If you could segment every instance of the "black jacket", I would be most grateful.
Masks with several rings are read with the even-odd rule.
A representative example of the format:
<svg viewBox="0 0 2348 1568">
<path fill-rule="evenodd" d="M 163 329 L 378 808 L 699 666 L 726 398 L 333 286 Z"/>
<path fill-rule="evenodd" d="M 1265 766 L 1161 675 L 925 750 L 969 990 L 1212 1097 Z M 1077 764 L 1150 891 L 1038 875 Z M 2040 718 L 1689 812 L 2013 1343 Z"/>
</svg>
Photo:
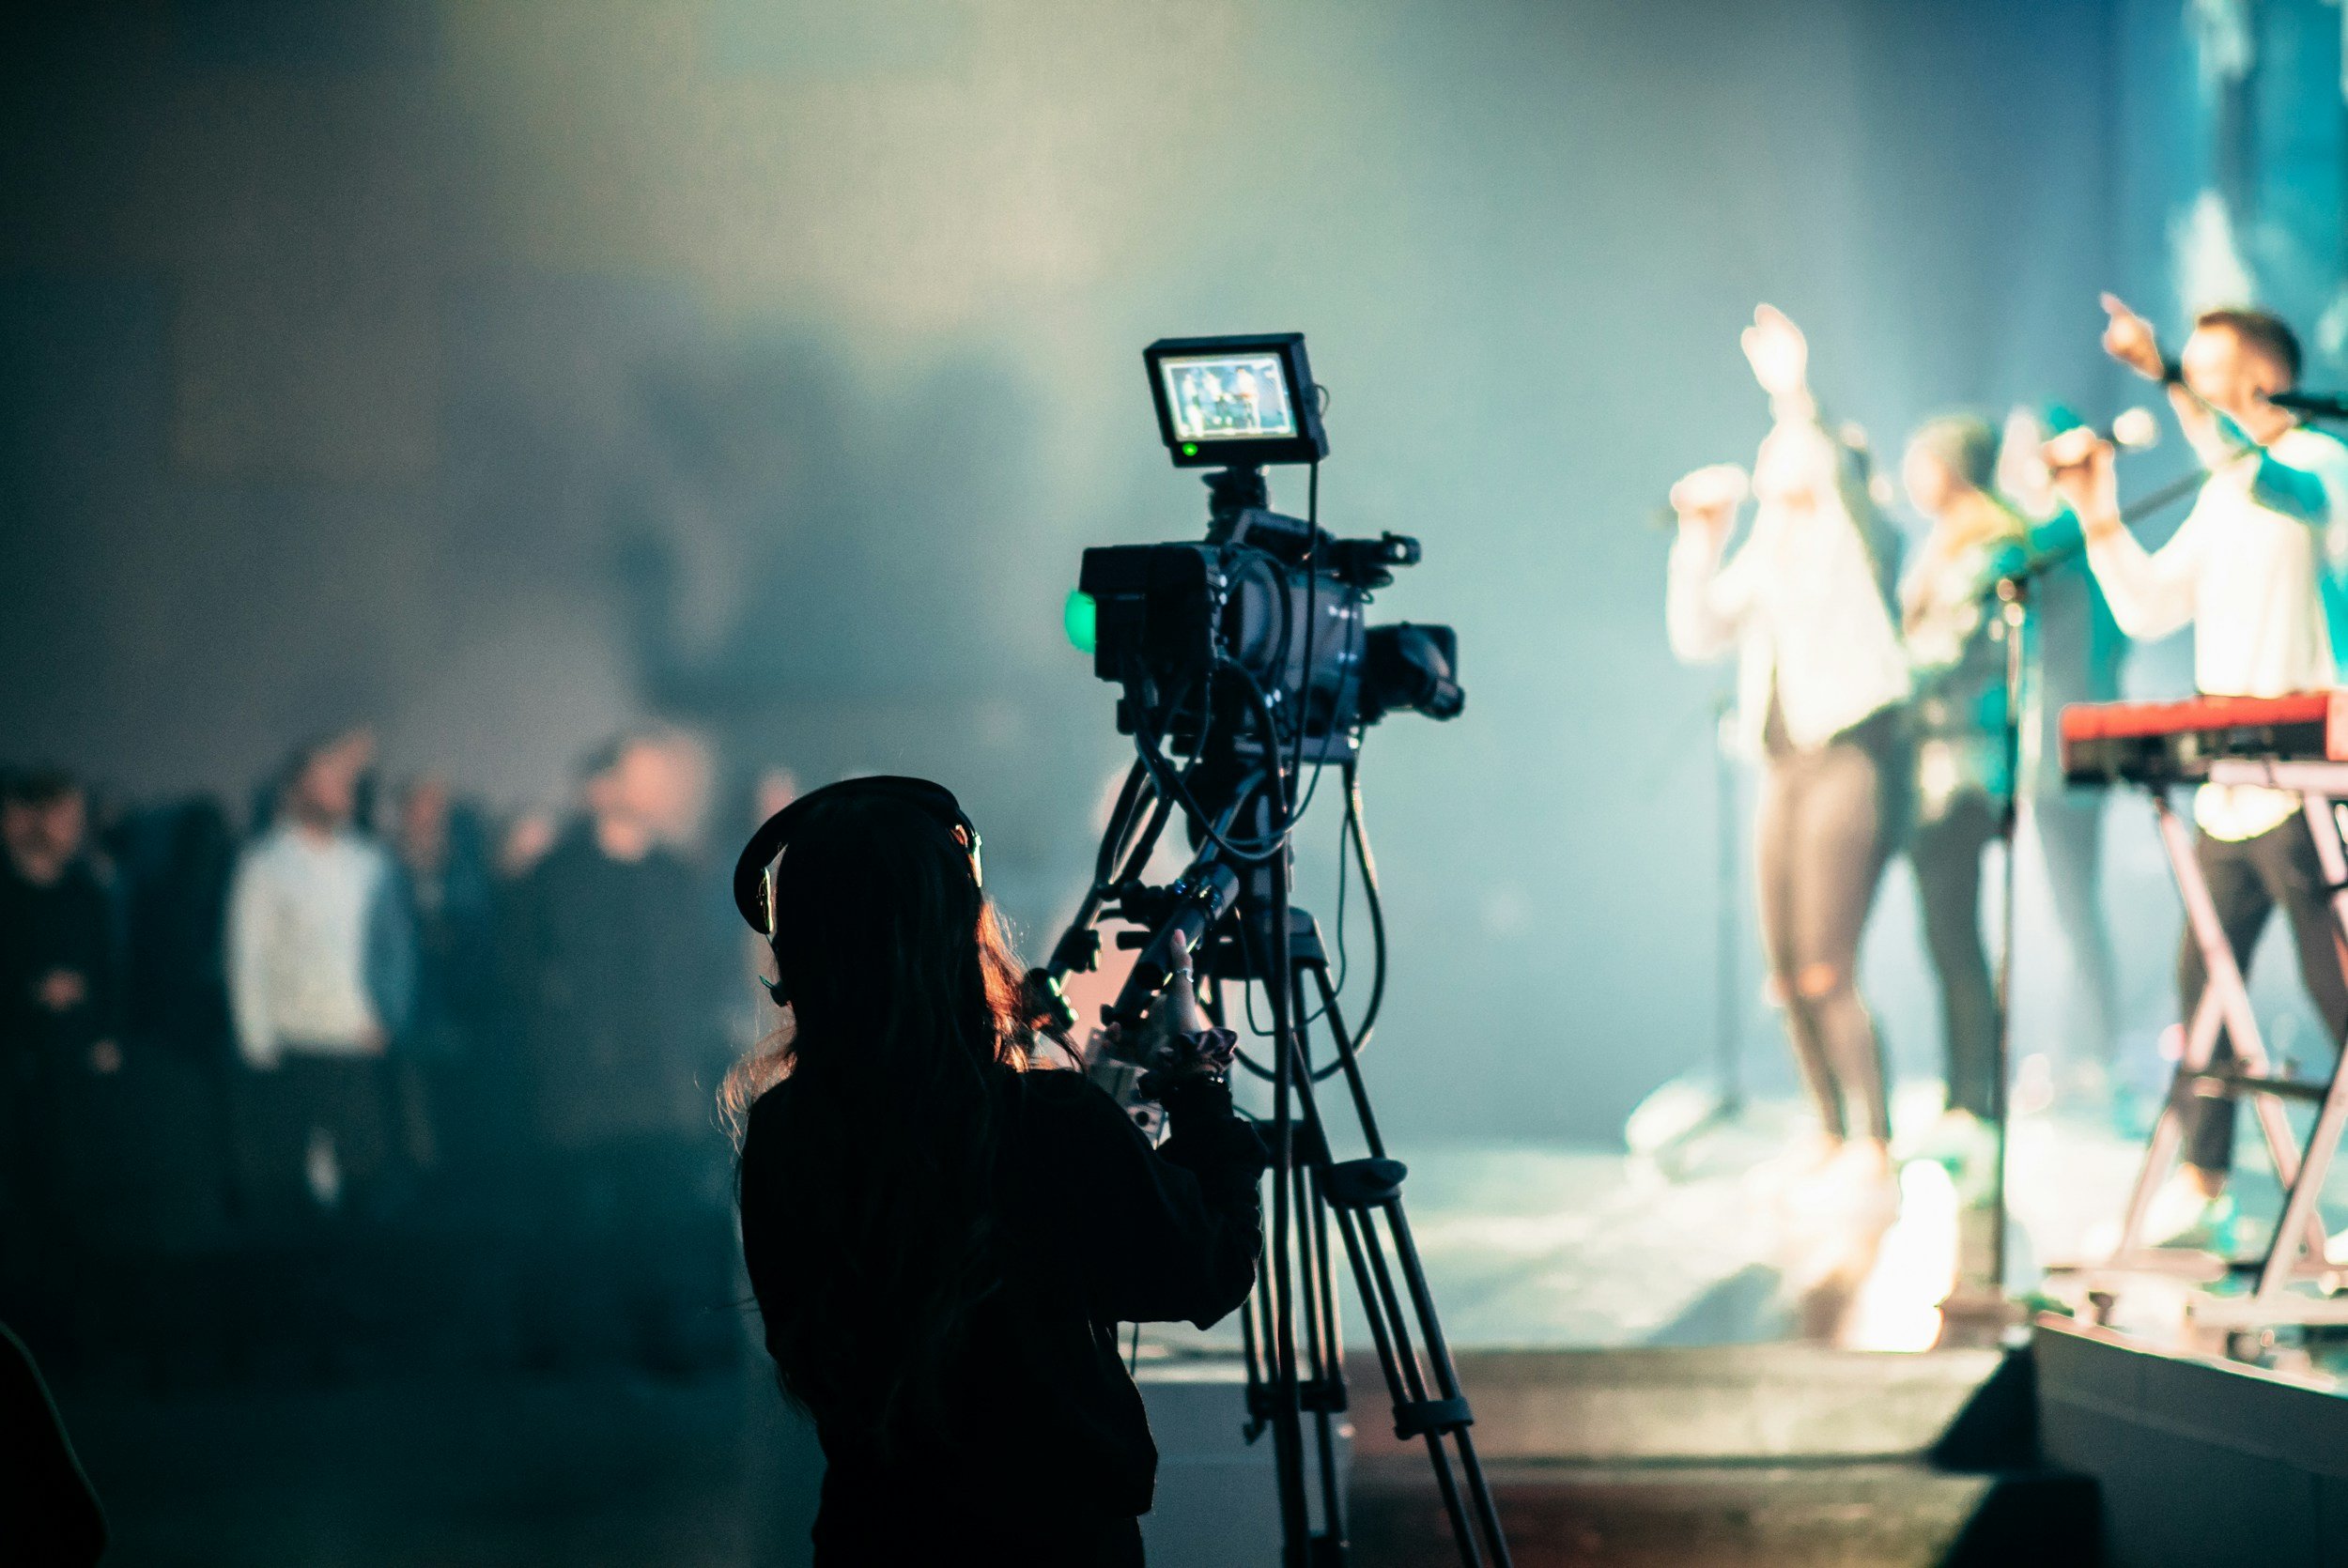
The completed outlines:
<svg viewBox="0 0 2348 1568">
<path fill-rule="evenodd" d="M 590 826 L 581 822 L 512 891 L 504 922 L 502 961 L 538 1139 L 548 1147 L 576 1153 L 642 1137 L 708 1136 L 711 1085 L 729 1059 L 720 1009 L 728 992 L 727 950 L 712 941 L 692 867 L 662 848 L 633 861 L 613 860 L 598 848 Z"/>
<path fill-rule="evenodd" d="M 886 1459 L 857 1437 L 853 1411 L 812 1411 L 829 1465 L 814 1534 L 820 1558 L 857 1562 L 910 1545 L 905 1530 L 950 1521 L 960 1549 L 1035 1540 L 1065 1526 L 1129 1519 L 1151 1507 L 1157 1456 L 1140 1399 L 1117 1347 L 1117 1323 L 1186 1319 L 1205 1328 L 1243 1302 L 1252 1287 L 1262 1237 L 1258 1186 L 1266 1157 L 1253 1128 L 1234 1113 L 1227 1086 L 1202 1079 L 1182 1085 L 1166 1102 L 1174 1135 L 1155 1150 L 1107 1095 L 1074 1072 L 1004 1074 L 1010 1111 L 997 1191 L 1004 1234 L 1001 1289 L 979 1305 L 951 1376 L 945 1434 L 909 1440 Z M 765 1312 L 790 1300 L 801 1268 L 819 1266 L 795 1247 L 789 1216 L 796 1206 L 824 1203 L 826 1173 L 796 1151 L 785 1127 L 792 1089 L 787 1080 L 753 1107 L 741 1154 L 741 1222 L 750 1282 Z"/>
<path fill-rule="evenodd" d="M 61 1222 L 60 1201 L 53 1187 L 69 1162 L 83 1155 L 94 1132 L 87 1115 L 90 1095 L 116 1088 L 118 1081 L 100 1075 L 92 1062 L 91 1046 L 116 1034 L 119 1000 L 114 927 L 108 893 L 86 861 L 78 862 L 52 885 L 30 884 L 0 859 L 0 1217 L 9 1207 L 11 1186 L 19 1189 L 13 1201 L 29 1205 L 34 1218 Z M 39 998 L 43 981 L 60 970 L 80 977 L 83 994 L 78 1004 L 54 1011 Z"/>
<path fill-rule="evenodd" d="M 119 1002 L 115 918 L 108 891 L 87 860 L 77 860 L 54 884 L 39 885 L 26 882 L 4 862 L 0 862 L 0 1036 L 8 1047 L 40 1055 L 39 1070 L 54 1073 L 85 1069 L 87 1047 L 117 1033 Z M 61 969 L 81 977 L 83 1000 L 60 1012 L 40 1004 L 37 993 L 44 978 Z"/>
</svg>

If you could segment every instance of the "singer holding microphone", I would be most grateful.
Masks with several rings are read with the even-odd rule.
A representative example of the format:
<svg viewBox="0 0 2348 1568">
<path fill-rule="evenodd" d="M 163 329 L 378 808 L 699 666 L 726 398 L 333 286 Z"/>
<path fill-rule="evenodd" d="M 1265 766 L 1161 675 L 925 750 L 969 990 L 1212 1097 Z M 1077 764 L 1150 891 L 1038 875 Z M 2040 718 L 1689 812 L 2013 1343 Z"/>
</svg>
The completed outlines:
<svg viewBox="0 0 2348 1568">
<path fill-rule="evenodd" d="M 1999 433 L 1977 415 L 1950 413 L 1927 421 L 1909 437 L 1900 472 L 1911 506 L 1928 525 L 1899 586 L 1902 629 L 1913 673 L 1914 809 L 1908 844 L 1925 943 L 1941 995 L 1947 1107 L 1921 1150 L 1951 1166 L 1970 1201 L 1986 1201 L 1995 1153 L 2000 1021 L 1989 956 L 1983 939 L 1981 899 L 1985 852 L 2009 825 L 2016 790 L 2032 791 L 2033 751 L 2027 730 L 2045 697 L 2027 683 L 2053 678 L 2069 687 L 2087 672 L 2058 669 L 2058 658 L 2088 662 L 2092 610 L 2078 519 L 2053 508 L 2034 528 L 2000 488 L 2000 464 L 2012 467 Z M 2009 577 L 2027 576 L 2041 604 L 2056 573 L 2074 587 L 2061 655 L 2049 656 L 2036 630 L 2018 715 L 2009 715 L 2009 635 L 2000 591 Z M 2158 435 L 2154 415 L 2137 407 L 2115 421 L 2112 438 L 2124 446 L 2150 446 Z M 2034 425 L 2028 437 L 2032 461 L 2047 438 Z M 2092 905 L 2101 889 L 2090 879 L 2082 901 Z M 2106 698 L 2116 695 L 2116 667 L 2108 671 Z"/>
<path fill-rule="evenodd" d="M 2165 384 L 2180 427 L 2207 473 L 2192 510 L 2167 545 L 2148 552 L 2124 525 L 2118 506 L 2111 444 L 2087 429 L 2065 432 L 2046 448 L 2058 488 L 2080 519 L 2088 561 L 2124 633 L 2146 640 L 2195 626 L 2195 685 L 2203 694 L 2269 697 L 2335 685 L 2335 662 L 2322 590 L 2327 565 L 2348 552 L 2348 446 L 2304 426 L 2269 398 L 2290 392 L 2301 367 L 2300 346 L 2287 324 L 2263 311 L 2222 310 L 2201 315 L 2178 361 L 2164 361 L 2150 323 L 2107 294 L 2106 351 L 2141 376 Z M 2348 1028 L 2348 991 L 2313 844 L 2294 793 L 2261 788 L 2203 785 L 2195 798 L 2196 856 L 2234 956 L 2245 971 L 2271 911 L 2280 903 L 2293 930 L 2304 982 L 2336 1047 Z M 2155 1203 L 2150 1237 L 2172 1245 L 2226 1246 L 2232 1212 L 2226 1191 L 2236 1118 L 2232 1099 L 2197 1099 L 2186 1112 L 2186 1161 Z M 2180 946 L 2181 1016 L 2191 1017 L 2207 976 L 2189 931 Z M 2233 1045 L 2221 1033 L 2212 1065 L 2230 1062 Z"/>
<path fill-rule="evenodd" d="M 1757 505 L 1750 534 L 1733 555 L 1727 548 L 1748 485 L 1734 464 L 1696 469 L 1672 489 L 1678 529 L 1668 569 L 1666 609 L 1670 646 L 1683 662 L 1709 662 L 1735 651 L 1739 662 L 1736 739 L 1763 767 L 1754 830 L 1760 925 L 1772 999 L 1782 1006 L 1790 1045 L 1820 1121 L 1815 1144 L 1796 1156 L 1796 1168 L 1824 1172 L 1859 1207 L 1891 1202 L 1887 1072 L 1873 1019 L 1855 981 L 1860 938 L 1891 847 L 1897 842 L 1905 814 L 1907 763 L 1903 719 L 1910 681 L 1889 595 L 1896 566 L 1896 537 L 1869 499 L 1858 455 L 1822 425 L 1807 381 L 1807 343 L 1789 319 L 1764 304 L 1741 343 L 1777 420 L 1756 456 L 1751 488 Z"/>
<path fill-rule="evenodd" d="M 1902 629 L 1913 676 L 1914 815 L 1908 850 L 1916 879 L 1925 945 L 1941 992 L 1946 1113 L 1927 1141 L 1930 1152 L 1956 1167 L 1960 1188 L 1972 1197 L 1985 1192 L 1985 1167 L 1994 1156 L 1999 1022 L 1989 960 L 1982 936 L 1980 898 L 1985 850 L 1998 837 L 2015 784 L 2007 746 L 2007 629 L 1995 591 L 2000 578 L 2027 565 L 2029 536 L 2022 520 L 1993 492 L 1999 438 L 1985 421 L 1966 414 L 1930 419 L 1910 437 L 1902 463 L 1903 487 L 1928 529 L 1899 586 Z"/>
</svg>

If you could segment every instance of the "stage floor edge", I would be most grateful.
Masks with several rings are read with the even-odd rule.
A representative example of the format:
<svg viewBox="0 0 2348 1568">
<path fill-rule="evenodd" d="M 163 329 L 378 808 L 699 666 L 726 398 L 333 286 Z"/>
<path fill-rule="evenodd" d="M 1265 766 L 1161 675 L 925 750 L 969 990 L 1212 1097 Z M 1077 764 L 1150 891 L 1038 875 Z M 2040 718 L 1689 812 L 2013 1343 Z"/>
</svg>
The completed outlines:
<svg viewBox="0 0 2348 1568">
<path fill-rule="evenodd" d="M 2092 1476 L 2100 1485 L 2106 1561 L 2115 1568 L 2167 1568 L 2170 1564 L 2258 1563 L 2263 1568 L 2297 1568 L 2348 1561 L 2348 1397 L 2336 1380 L 2322 1376 L 2269 1371 L 2047 1314 L 2036 1321 L 2031 1345 L 2042 1449 L 2048 1465 Z"/>
</svg>

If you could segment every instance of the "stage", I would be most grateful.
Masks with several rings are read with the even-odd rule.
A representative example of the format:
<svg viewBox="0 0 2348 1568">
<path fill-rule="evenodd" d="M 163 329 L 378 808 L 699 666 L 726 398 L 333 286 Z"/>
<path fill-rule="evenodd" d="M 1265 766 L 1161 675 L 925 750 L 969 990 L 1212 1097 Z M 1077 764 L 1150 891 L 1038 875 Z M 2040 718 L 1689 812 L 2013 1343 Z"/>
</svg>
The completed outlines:
<svg viewBox="0 0 2348 1568">
<path fill-rule="evenodd" d="M 2130 1293 L 2109 1330 L 2046 1316 L 2000 1344 L 1977 1324 L 1945 1335 L 1937 1308 L 1965 1222 L 1944 1179 L 1911 1170 L 1897 1219 L 1828 1245 L 1841 1225 L 1789 1212 L 1769 1161 L 1791 1108 L 1763 1105 L 1745 1125 L 1708 1137 L 1678 1174 L 1604 1149 L 1485 1145 L 1406 1148 L 1414 1228 L 1479 1421 L 1475 1432 L 1523 1563 L 1916 1563 L 1983 1560 L 2019 1522 L 2091 1561 L 2099 1528 L 2116 1563 L 2159 1563 L 2173 1541 L 2275 1542 L 2282 1563 L 2343 1498 L 2332 1434 L 2348 1416 L 2316 1347 L 2284 1343 L 2268 1369 L 2232 1367 L 2183 1334 L 2173 1290 Z M 116 1562 L 133 1565 L 486 1564 L 545 1558 L 589 1565 L 656 1561 L 717 1568 L 802 1561 L 821 1469 L 811 1435 L 782 1408 L 756 1355 L 740 1370 L 681 1382 L 619 1375 L 537 1378 L 444 1365 L 396 1376 L 196 1378 L 156 1390 L 121 1376 L 61 1389 L 61 1402 L 116 1526 Z M 1234 1331 L 1151 1333 L 1139 1367 L 1166 1460 L 1150 1546 L 1158 1568 L 1274 1560 L 1268 1444 L 1244 1444 Z M 2110 1220 L 2134 1166 L 2134 1145 L 2117 1131 L 2041 1115 L 2017 1123 L 2014 1186 L 2030 1257 L 2060 1256 Z M 1446 1561 L 1423 1453 L 1391 1439 L 1375 1361 L 1354 1347 L 1349 1481 L 1361 1563 Z M 2150 1526 L 2171 1502 L 2203 1523 L 2173 1531 Z"/>
<path fill-rule="evenodd" d="M 1848 1349 L 1917 1351 L 1940 1342 L 1939 1300 L 1953 1289 L 1958 1247 L 1981 1251 L 1986 1222 L 1932 1161 L 1903 1161 L 1897 1213 L 1820 1212 L 1777 1161 L 1803 1123 L 1795 1100 L 1757 1099 L 1733 1122 L 1698 1136 L 1663 1161 L 1589 1146 L 1451 1143 L 1405 1147 L 1405 1202 L 1453 1344 L 1465 1346 L 1592 1348 L 1738 1345 L 1805 1340 Z M 2109 1242 L 2140 1155 L 2140 1140 L 2108 1118 L 2044 1112 L 2016 1116 L 2009 1182 L 2016 1217 L 2007 1283 L 2018 1292 L 2039 1289 L 2045 1262 L 2076 1259 Z M 1894 1103 L 1895 1152 L 1923 1141 L 1939 1105 L 1939 1084 L 1924 1082 L 1903 1091 Z M 1152 1330 L 1144 1341 L 1174 1352 L 1237 1345 L 1235 1329 L 1204 1335 Z M 2272 1208 L 2274 1187 L 2263 1166 L 2245 1164 L 2240 1193 L 2247 1214 Z"/>
</svg>

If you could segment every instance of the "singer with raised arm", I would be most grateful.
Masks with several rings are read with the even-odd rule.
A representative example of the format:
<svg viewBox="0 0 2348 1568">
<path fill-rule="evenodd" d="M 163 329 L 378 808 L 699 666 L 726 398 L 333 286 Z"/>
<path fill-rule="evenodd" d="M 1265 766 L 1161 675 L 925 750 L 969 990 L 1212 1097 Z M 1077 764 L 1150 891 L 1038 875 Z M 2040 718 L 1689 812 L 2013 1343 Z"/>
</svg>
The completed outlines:
<svg viewBox="0 0 2348 1568">
<path fill-rule="evenodd" d="M 1721 464 L 1687 474 L 1671 492 L 1679 530 L 1670 557 L 1666 602 L 1670 645 L 1683 662 L 1707 662 L 1736 653 L 1739 664 L 1735 740 L 1763 769 L 1754 831 L 1760 924 L 1772 1000 L 1782 1007 L 1790 1045 L 1820 1122 L 1815 1143 L 1795 1154 L 1796 1167 L 1827 1180 L 1821 1196 L 1877 1206 L 1890 1201 L 1888 1086 L 1882 1051 L 1855 974 L 1861 933 L 1906 812 L 1905 703 L 1911 688 L 1888 587 L 1896 576 L 1896 537 L 1870 500 L 1859 455 L 1823 425 L 1808 384 L 1806 341 L 1786 316 L 1764 304 L 1741 342 L 1776 418 L 1757 454 L 1750 485 L 1756 506 L 1750 534 L 1732 554 L 1727 547 L 1748 488 L 1742 469 Z"/>
<path fill-rule="evenodd" d="M 2087 428 L 2064 433 L 2046 448 L 2058 488 L 2080 519 L 2089 562 L 2123 631 L 2135 639 L 2156 638 L 2194 625 L 2196 686 L 2203 694 L 2268 697 L 2333 686 L 2336 669 L 2322 592 L 2325 566 L 2348 532 L 2348 446 L 2306 427 L 2268 399 L 2294 387 L 2302 362 L 2298 342 L 2285 322 L 2263 311 L 2223 310 L 2201 314 L 2176 361 L 2165 361 L 2150 323 L 2108 294 L 2105 349 L 2140 376 L 2164 383 L 2180 427 L 2207 473 L 2192 510 L 2167 545 L 2149 552 L 2124 524 L 2117 499 L 2112 445 Z M 2271 911 L 2280 903 L 2292 926 L 2304 982 L 2336 1046 L 2348 1026 L 2348 993 L 2314 847 L 2295 794 L 2263 788 L 2204 785 L 2195 798 L 2196 856 L 2233 955 L 2245 971 Z M 2186 1111 L 2186 1162 L 2155 1203 L 2148 1237 L 2175 1245 L 2226 1246 L 2232 1205 L 2225 1193 L 2236 1120 L 2232 1099 L 2198 1099 Z M 2207 976 L 2189 931 L 2180 947 L 2179 980 L 2183 1016 L 2192 1016 Z M 2233 1044 L 2220 1035 L 2213 1066 L 2231 1062 Z"/>
</svg>

